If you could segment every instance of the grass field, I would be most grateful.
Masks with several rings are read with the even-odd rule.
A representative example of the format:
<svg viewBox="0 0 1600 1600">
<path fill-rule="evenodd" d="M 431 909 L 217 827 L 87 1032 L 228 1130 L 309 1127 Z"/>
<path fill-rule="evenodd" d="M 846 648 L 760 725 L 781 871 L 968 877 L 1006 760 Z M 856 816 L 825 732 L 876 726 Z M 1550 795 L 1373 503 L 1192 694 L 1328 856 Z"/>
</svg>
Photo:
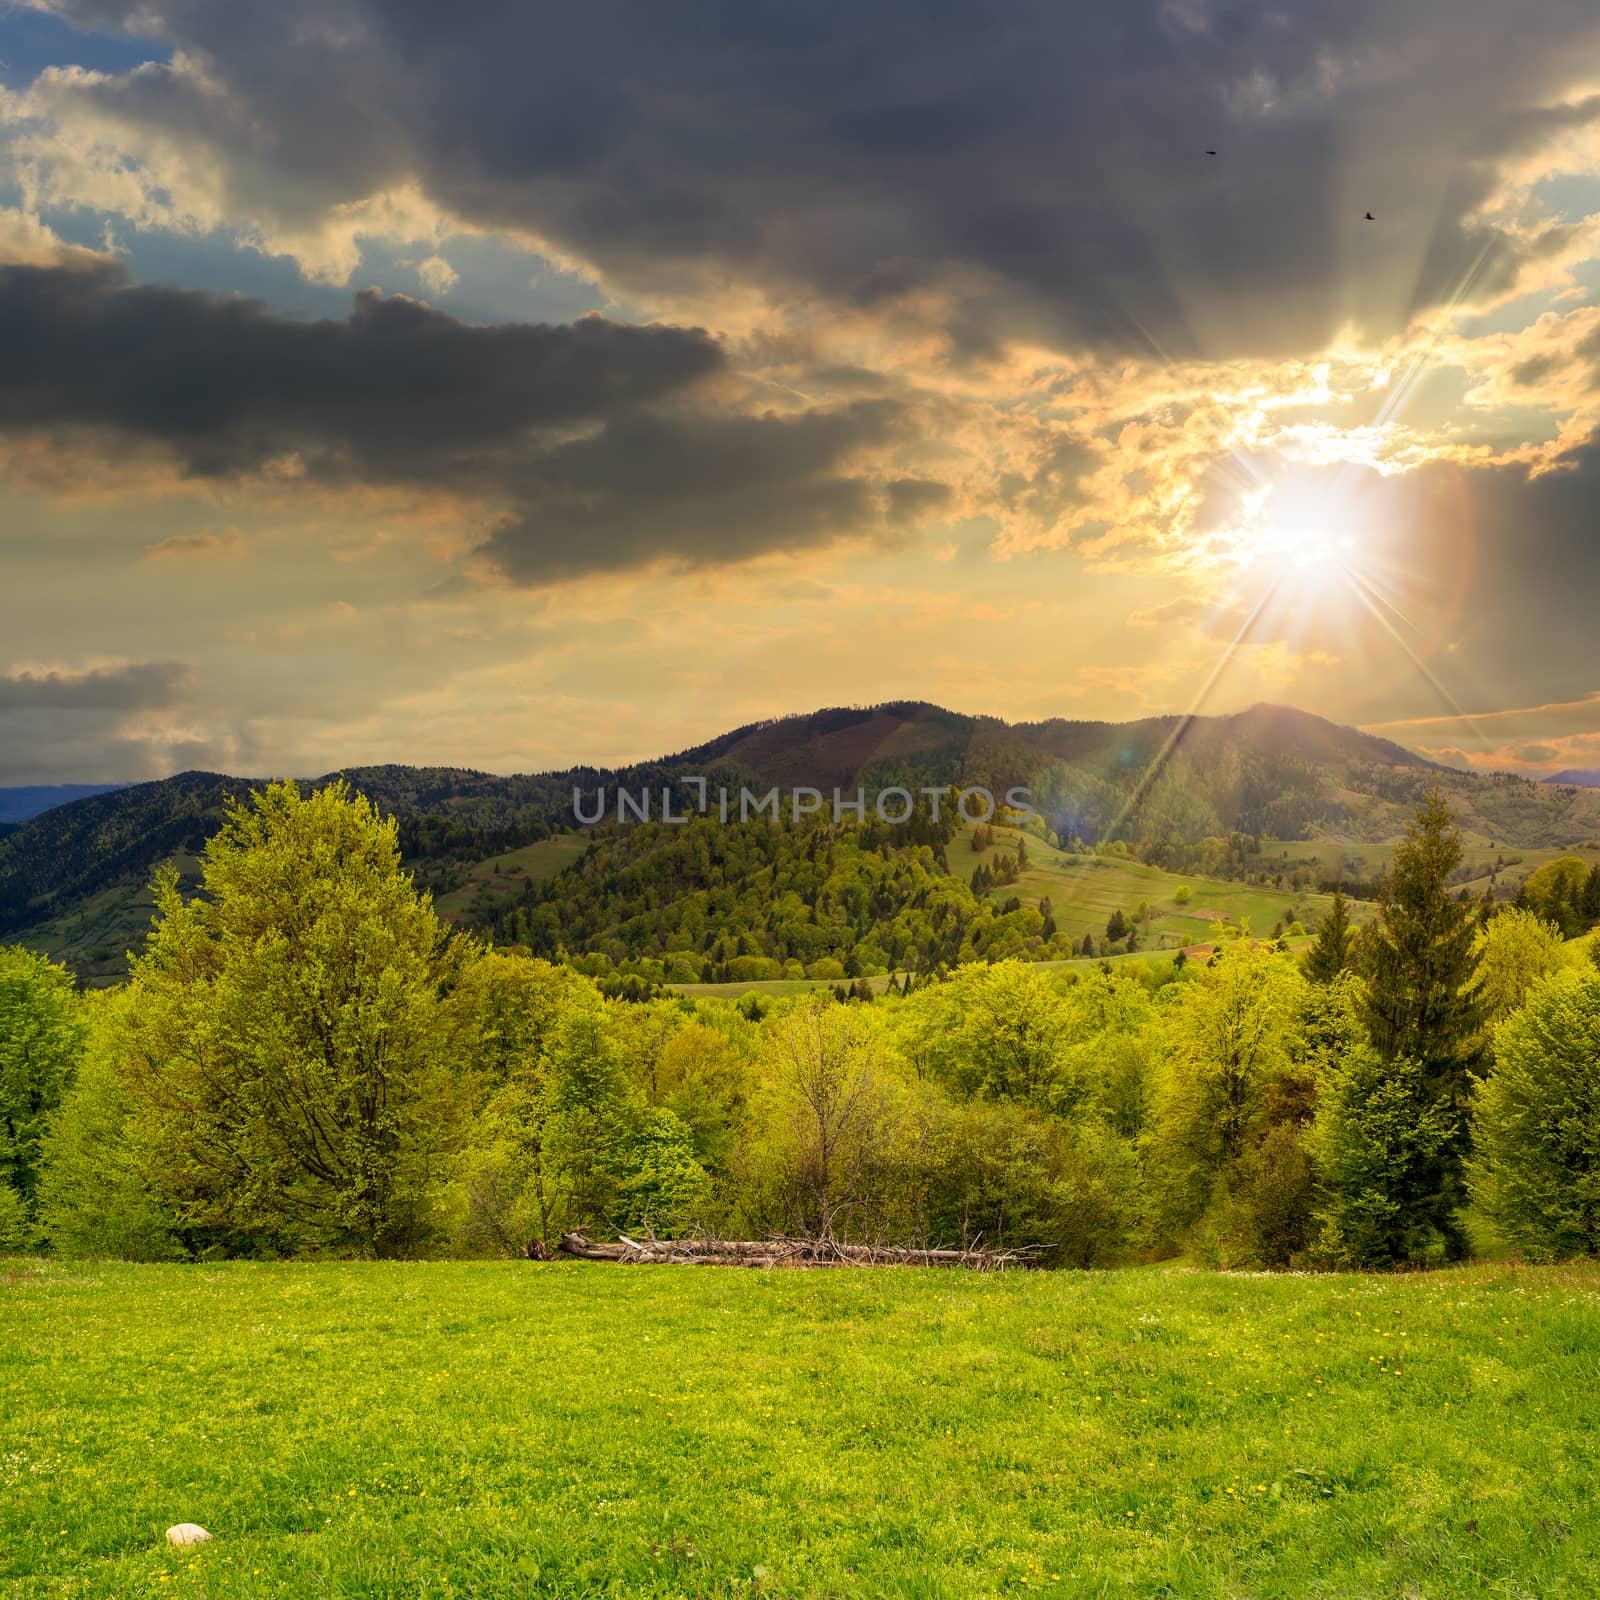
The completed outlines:
<svg viewBox="0 0 1600 1600">
<path fill-rule="evenodd" d="M 1463 861 L 1473 874 L 1467 886 L 1477 895 L 1488 885 L 1491 871 L 1499 863 L 1498 881 L 1501 890 L 1512 890 L 1540 867 L 1560 857 L 1576 856 L 1591 866 L 1600 862 L 1600 843 L 1588 842 L 1570 846 L 1525 848 L 1503 844 L 1493 845 L 1467 840 L 1463 846 Z M 1322 840 L 1300 841 L 1267 841 L 1263 841 L 1263 864 L 1281 862 L 1286 866 L 1309 862 L 1329 874 L 1353 868 L 1368 878 L 1387 868 L 1393 854 L 1393 843 L 1367 844 Z"/>
<path fill-rule="evenodd" d="M 1211 940 L 1219 919 L 1234 923 L 1247 918 L 1254 933 L 1265 937 L 1278 921 L 1301 920 L 1308 929 L 1314 928 L 1331 902 L 1331 896 L 1260 887 L 1171 872 L 1120 856 L 1066 853 L 1030 836 L 1026 841 L 1030 864 L 1015 883 L 996 889 L 989 898 L 1001 902 L 1014 895 L 1031 904 L 1048 895 L 1057 926 L 1079 938 L 1086 932 L 1101 938 L 1112 911 L 1121 908 L 1130 918 L 1141 901 L 1154 913 L 1140 940 L 1145 949 L 1174 949 Z M 981 861 L 991 863 L 998 854 L 1016 855 L 1019 834 L 1013 830 L 995 828 L 991 848 L 981 852 L 971 849 L 972 829 L 963 829 L 946 851 L 952 871 L 966 878 Z M 1352 918 L 1359 923 L 1371 914 L 1370 906 L 1352 905 Z M 1187 887 L 1191 898 L 1180 904 L 1178 891 Z"/>
<path fill-rule="evenodd" d="M 591 842 L 584 836 L 568 832 L 516 849 L 508 850 L 468 867 L 459 886 L 436 897 L 436 906 L 442 916 L 457 917 L 472 911 L 490 913 L 516 899 L 523 891 L 527 880 L 543 881 L 579 859 Z"/>
<path fill-rule="evenodd" d="M 1170 1268 L 993 1277 L 911 1270 L 803 1273 L 511 1263 L 81 1267 L 17 1262 L 0 1276 L 0 1587 L 22 1596 L 841 1596 L 1134 1595 L 1183 1597 L 1592 1596 L 1600 1587 L 1600 1270 L 1482 1266 L 1414 1277 L 1223 1276 Z M 188 1519 L 210 1528 L 216 1540 L 188 1554 L 164 1546 L 163 1528 Z"/>
<path fill-rule="evenodd" d="M 123 981 L 127 976 L 125 956 L 128 951 L 142 949 L 154 912 L 154 900 L 146 881 L 129 879 L 104 890 L 67 915 L 38 925 L 16 936 L 24 944 L 74 968 L 85 987 L 104 987 Z M 191 894 L 199 883 L 200 863 L 196 856 L 180 852 L 171 857 L 186 894 Z"/>
</svg>

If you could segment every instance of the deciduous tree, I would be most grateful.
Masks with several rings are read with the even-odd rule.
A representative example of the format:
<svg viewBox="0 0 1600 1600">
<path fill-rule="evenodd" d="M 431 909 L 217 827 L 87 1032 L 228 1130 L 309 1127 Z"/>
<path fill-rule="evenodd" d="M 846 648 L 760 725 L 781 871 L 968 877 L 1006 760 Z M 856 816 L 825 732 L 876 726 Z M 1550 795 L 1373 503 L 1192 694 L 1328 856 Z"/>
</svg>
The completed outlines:
<svg viewBox="0 0 1600 1600">
<path fill-rule="evenodd" d="M 0 946 L 0 1181 L 18 1194 L 21 1214 L 32 1212 L 38 1187 L 40 1146 L 47 1120 L 69 1086 L 83 1047 L 85 1028 L 73 977 L 66 969 L 20 946 Z"/>
<path fill-rule="evenodd" d="M 1478 1089 L 1473 1110 L 1474 1156 L 1469 1168 L 1470 1191 L 1511 1243 L 1540 1258 L 1600 1254 L 1600 971 L 1575 969 L 1546 976 L 1535 985 L 1524 1008 L 1508 1017 L 1495 1032 L 1492 1067 Z"/>
<path fill-rule="evenodd" d="M 425 1238 L 430 1165 L 454 1134 L 463 1067 L 459 1038 L 444 1000 L 472 950 L 444 928 L 400 867 L 395 827 L 341 781 L 304 797 L 293 783 L 278 783 L 229 806 L 224 825 L 205 847 L 202 895 L 185 903 L 170 869 L 156 879 L 157 924 L 131 967 L 129 1004 L 121 1014 L 117 1069 L 152 1151 L 154 1182 L 184 1220 L 229 1228 L 278 1249 L 325 1248 L 367 1254 L 405 1253 Z"/>
</svg>

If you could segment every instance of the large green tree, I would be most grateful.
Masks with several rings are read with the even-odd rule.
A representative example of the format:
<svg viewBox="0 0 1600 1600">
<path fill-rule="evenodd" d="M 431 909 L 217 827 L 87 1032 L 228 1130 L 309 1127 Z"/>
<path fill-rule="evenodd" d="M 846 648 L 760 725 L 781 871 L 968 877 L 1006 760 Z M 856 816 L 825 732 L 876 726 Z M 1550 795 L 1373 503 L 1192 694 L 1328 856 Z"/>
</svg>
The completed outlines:
<svg viewBox="0 0 1600 1600">
<path fill-rule="evenodd" d="M 1455 1124 L 1429 1087 L 1421 1064 L 1405 1056 L 1386 1061 L 1364 1040 L 1335 1055 L 1319 1088 L 1319 1109 L 1310 1148 L 1322 1183 L 1318 1216 L 1322 1253 L 1334 1264 L 1373 1267 L 1424 1261 L 1453 1246 L 1453 1218 L 1441 1207 L 1440 1162 L 1456 1131 Z"/>
<path fill-rule="evenodd" d="M 1477 933 L 1473 942 L 1477 965 L 1471 989 L 1479 1004 L 1482 1023 L 1490 1028 L 1521 1007 L 1532 988 L 1541 978 L 1572 963 L 1558 926 L 1526 910 L 1507 906 L 1496 913 Z"/>
<path fill-rule="evenodd" d="M 1363 1011 L 1375 1047 L 1385 1061 L 1405 1056 L 1421 1062 L 1444 1091 L 1464 1087 L 1477 1020 L 1477 1005 L 1468 988 L 1476 967 L 1472 910 L 1453 898 L 1449 881 L 1463 854 L 1442 790 L 1435 788 L 1422 804 L 1404 839 L 1397 847 L 1367 950 L 1368 978 Z"/>
<path fill-rule="evenodd" d="M 255 1238 L 268 1248 L 391 1254 L 410 1251 L 425 1237 L 430 1168 L 455 1127 L 464 1078 L 462 1033 L 446 999 L 472 950 L 444 928 L 400 866 L 395 826 L 340 781 L 304 797 L 293 783 L 275 784 L 228 808 L 225 824 L 205 847 L 201 895 L 185 903 L 170 869 L 156 880 L 157 918 L 144 952 L 134 958 L 118 1070 L 134 1101 L 158 1189 L 184 1220 Z"/>
<path fill-rule="evenodd" d="M 908 1097 L 900 1067 L 877 1021 L 867 1008 L 838 1005 L 824 995 L 805 996 L 771 1026 L 763 1045 L 763 1079 L 757 1113 L 765 1133 L 759 1159 L 767 1166 L 784 1228 L 821 1241 L 871 1237 L 895 1163 L 895 1148 L 905 1124 Z"/>
<path fill-rule="evenodd" d="M 0 946 L 0 1181 L 17 1193 L 23 1211 L 32 1212 L 39 1180 L 40 1146 L 47 1120 L 69 1086 L 83 1047 L 85 1027 L 72 975 L 64 968 L 20 946 Z"/>
<path fill-rule="evenodd" d="M 1292 959 L 1273 949 L 1242 938 L 1226 944 L 1194 983 L 1185 985 L 1168 1016 L 1168 1054 L 1156 1086 L 1147 1142 L 1151 1179 L 1165 1226 L 1171 1232 L 1189 1228 L 1220 1202 L 1273 1123 L 1274 1092 L 1294 1067 L 1292 1047 L 1305 996 L 1306 983 Z"/>
<path fill-rule="evenodd" d="M 153 1192 L 147 1150 L 137 1136 L 134 1104 L 118 1074 L 120 1044 L 130 995 L 126 988 L 88 995 L 89 1039 L 72 1085 L 50 1118 L 42 1145 L 38 1211 L 39 1230 L 48 1249 L 63 1256 L 148 1261 L 181 1257 L 185 1252 L 176 1216 Z"/>
<path fill-rule="evenodd" d="M 1438 1228 L 1452 1254 L 1464 1252 L 1466 1242 L 1454 1215 L 1464 1196 L 1461 1176 L 1471 1072 L 1479 1045 L 1480 1006 L 1472 986 L 1477 964 L 1472 908 L 1453 899 L 1449 882 L 1462 857 L 1461 843 L 1442 790 L 1436 786 L 1422 803 L 1396 854 L 1367 943 L 1363 1014 L 1379 1063 L 1408 1063 L 1403 1074 L 1408 1084 L 1417 1077 L 1424 1106 L 1438 1109 L 1438 1123 L 1453 1131 L 1427 1159 L 1427 1171 L 1409 1174 L 1405 1187 L 1428 1212 L 1425 1223 Z"/>
<path fill-rule="evenodd" d="M 1600 972 L 1581 967 L 1547 976 L 1536 984 L 1524 1008 L 1509 1017 L 1495 1033 L 1492 1068 L 1479 1088 L 1474 1109 L 1474 1156 L 1469 1168 L 1470 1190 L 1511 1243 L 1540 1258 L 1600 1254 Z"/>
<path fill-rule="evenodd" d="M 1520 891 L 1519 902 L 1523 908 L 1559 928 L 1565 937 L 1573 937 L 1585 930 L 1593 920 L 1586 915 L 1587 887 L 1591 872 L 1587 863 L 1579 857 L 1568 855 L 1547 862 L 1528 876 Z"/>
</svg>

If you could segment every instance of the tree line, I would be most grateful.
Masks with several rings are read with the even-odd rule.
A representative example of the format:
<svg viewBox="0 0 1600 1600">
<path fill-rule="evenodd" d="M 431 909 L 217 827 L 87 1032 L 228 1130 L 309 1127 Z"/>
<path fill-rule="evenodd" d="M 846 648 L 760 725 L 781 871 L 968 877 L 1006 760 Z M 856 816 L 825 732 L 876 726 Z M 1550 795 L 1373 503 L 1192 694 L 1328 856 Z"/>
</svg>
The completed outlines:
<svg viewBox="0 0 1600 1600">
<path fill-rule="evenodd" d="M 123 987 L 80 996 L 67 972 L 20 947 L 0 951 L 0 1247 L 143 1259 L 307 1255 L 539 1255 L 566 1231 L 808 1235 L 848 1242 L 1025 1248 L 1052 1265 L 1093 1266 L 1178 1253 L 1224 1267 L 1393 1266 L 1459 1259 L 1482 1228 L 1536 1258 L 1596 1253 L 1600 1231 L 1600 961 L 1532 908 L 1506 908 L 1486 921 L 1449 892 L 1460 846 L 1441 795 L 1429 797 L 1396 854 L 1377 920 L 1357 940 L 1338 901 L 1304 960 L 1246 934 L 1224 939 L 1211 959 L 1056 975 L 1018 959 L 974 960 L 882 997 L 859 984 L 788 998 L 611 1000 L 572 966 L 497 948 L 444 924 L 402 865 L 397 825 L 338 781 L 308 794 L 280 783 L 234 805 L 205 849 L 201 893 L 186 899 L 170 871 L 157 877 L 154 926 Z"/>
</svg>

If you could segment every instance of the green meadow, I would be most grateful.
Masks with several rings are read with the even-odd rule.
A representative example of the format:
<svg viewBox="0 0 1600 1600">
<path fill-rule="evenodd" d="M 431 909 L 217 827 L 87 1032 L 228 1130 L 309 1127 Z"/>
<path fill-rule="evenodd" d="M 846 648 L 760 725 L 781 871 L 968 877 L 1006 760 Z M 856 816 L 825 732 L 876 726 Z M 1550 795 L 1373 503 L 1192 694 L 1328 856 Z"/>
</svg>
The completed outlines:
<svg viewBox="0 0 1600 1600">
<path fill-rule="evenodd" d="M 1307 928 L 1314 928 L 1331 903 L 1331 896 L 1229 882 L 1167 871 L 1122 855 L 1065 852 L 1031 836 L 1027 837 L 1028 866 L 1013 883 L 995 889 L 989 898 L 1000 902 L 1015 895 L 1027 904 L 1049 896 L 1057 926 L 1079 937 L 1088 932 L 1101 939 L 1111 913 L 1120 908 L 1130 919 L 1141 902 L 1149 907 L 1151 919 L 1140 935 L 1144 949 L 1170 949 L 1212 941 L 1221 922 L 1249 922 L 1252 932 L 1265 936 L 1278 921 L 1301 920 Z M 979 863 L 992 864 L 999 854 L 1016 856 L 1019 832 L 996 827 L 988 850 L 972 850 L 972 829 L 963 829 L 947 850 L 951 871 L 966 878 Z M 1370 908 L 1359 904 L 1351 906 L 1352 919 L 1358 922 L 1370 915 Z M 1178 895 L 1185 888 L 1190 897 L 1181 903 Z"/>
<path fill-rule="evenodd" d="M 147 882 L 129 878 L 104 889 L 67 913 L 33 927 L 23 937 L 23 942 L 53 959 L 70 965 L 86 987 L 104 987 L 123 981 L 126 976 L 125 952 L 142 946 L 156 905 Z M 199 880 L 199 861 L 195 856 L 179 851 L 171 859 L 189 893 Z"/>
<path fill-rule="evenodd" d="M 1136 1595 L 1185 1597 L 1592 1596 L 1600 1587 L 1600 1268 L 1482 1265 L 1414 1276 L 1228 1276 L 1170 1266 L 1103 1273 L 775 1272 L 563 1263 L 247 1264 L 153 1267 L 15 1262 L 0 1277 L 0 1590 L 20 1596 L 841 1596 Z M 165 1546 L 164 1528 L 199 1521 L 215 1540 L 184 1553 Z"/>
<path fill-rule="evenodd" d="M 580 858 L 589 844 L 589 839 L 576 833 L 563 833 L 522 847 L 501 852 L 467 868 L 460 883 L 435 898 L 440 915 L 459 918 L 470 914 L 489 915 L 519 897 L 528 881 L 539 882 L 553 876 Z"/>
</svg>

